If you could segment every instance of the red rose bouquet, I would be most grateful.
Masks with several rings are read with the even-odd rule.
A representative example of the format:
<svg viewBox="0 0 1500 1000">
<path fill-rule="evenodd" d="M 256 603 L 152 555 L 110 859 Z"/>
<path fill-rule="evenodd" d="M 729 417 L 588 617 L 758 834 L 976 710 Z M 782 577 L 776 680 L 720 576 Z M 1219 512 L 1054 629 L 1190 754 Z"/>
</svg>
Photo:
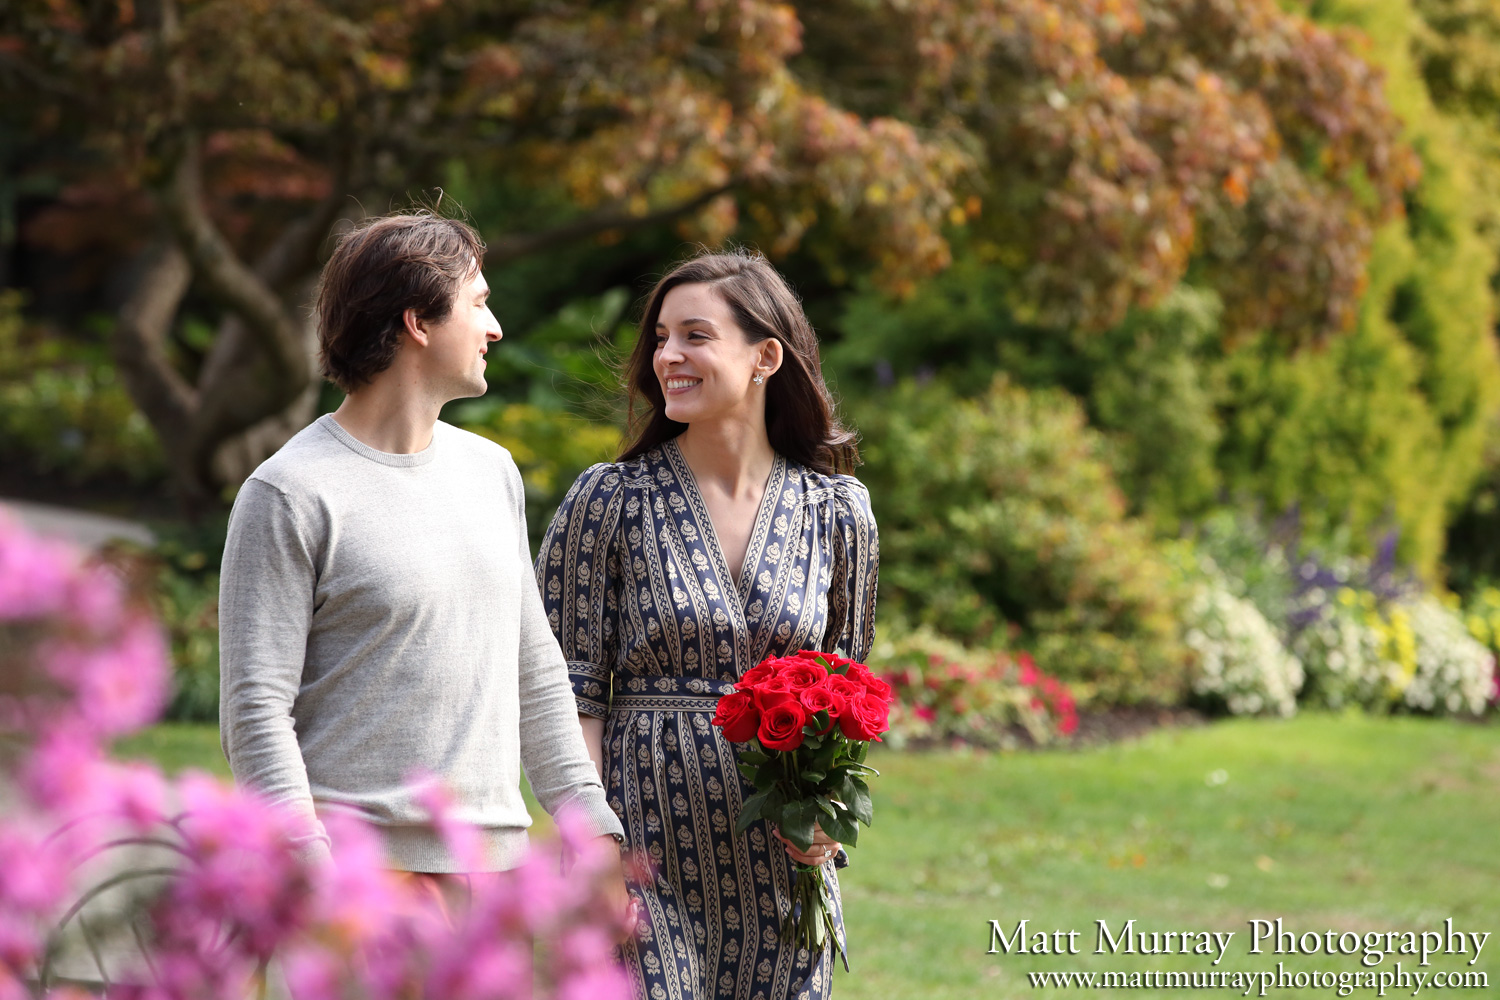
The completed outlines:
<svg viewBox="0 0 1500 1000">
<path fill-rule="evenodd" d="M 744 802 L 736 828 L 741 834 L 756 820 L 765 819 L 776 825 L 786 839 L 807 852 L 815 839 L 815 823 L 838 842 L 854 847 L 860 822 L 872 823 L 872 804 L 864 775 L 879 773 L 864 763 L 870 740 L 879 741 L 886 728 L 892 696 L 891 687 L 861 664 L 830 653 L 803 651 L 793 656 L 767 659 L 744 674 L 731 693 L 721 696 L 713 722 L 730 742 L 749 744 L 739 755 L 739 769 L 757 790 Z M 831 898 L 820 866 L 797 864 L 791 908 L 782 921 L 782 936 L 816 953 L 831 939 L 848 969 L 847 957 L 834 929 Z"/>
</svg>

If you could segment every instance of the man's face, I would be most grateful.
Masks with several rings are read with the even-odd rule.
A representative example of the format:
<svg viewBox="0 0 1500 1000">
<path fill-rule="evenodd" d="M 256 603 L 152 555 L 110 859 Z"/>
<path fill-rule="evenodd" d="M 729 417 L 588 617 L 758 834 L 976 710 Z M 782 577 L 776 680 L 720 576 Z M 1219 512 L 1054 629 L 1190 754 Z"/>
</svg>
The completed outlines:
<svg viewBox="0 0 1500 1000">
<path fill-rule="evenodd" d="M 435 388 L 447 399 L 480 396 L 488 390 L 485 375 L 488 344 L 501 340 L 502 330 L 487 301 L 490 291 L 481 269 L 477 267 L 457 289 L 449 315 L 438 323 L 424 322 L 429 336 L 424 367 L 431 377 Z"/>
</svg>

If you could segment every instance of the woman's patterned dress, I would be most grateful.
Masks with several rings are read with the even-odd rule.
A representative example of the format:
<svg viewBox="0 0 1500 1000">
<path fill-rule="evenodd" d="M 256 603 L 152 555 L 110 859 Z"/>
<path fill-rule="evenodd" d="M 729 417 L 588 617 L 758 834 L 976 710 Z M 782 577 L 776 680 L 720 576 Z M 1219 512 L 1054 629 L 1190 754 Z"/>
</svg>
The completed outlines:
<svg viewBox="0 0 1500 1000">
<path fill-rule="evenodd" d="M 788 903 L 794 864 L 762 820 L 738 837 L 733 830 L 744 797 L 754 789 L 736 770 L 734 748 L 711 723 L 715 702 L 745 670 L 769 656 L 817 648 L 864 661 L 872 641 L 878 553 L 877 535 L 865 488 L 850 476 L 823 476 L 776 457 L 738 579 L 731 579 L 707 511 L 675 440 L 633 461 L 594 466 L 579 478 L 563 502 L 540 549 L 537 570 L 546 608 L 567 660 L 580 713 L 605 719 L 605 783 L 610 803 L 624 824 L 628 846 L 646 852 L 655 880 L 630 887 L 643 906 L 643 924 L 621 953 L 640 1000 L 783 1000 L 830 996 L 833 951 L 816 955 L 780 945 L 779 924 Z M 832 861 L 824 867 L 838 909 L 838 884 Z M 842 913 L 835 919 L 843 941 Z"/>
</svg>

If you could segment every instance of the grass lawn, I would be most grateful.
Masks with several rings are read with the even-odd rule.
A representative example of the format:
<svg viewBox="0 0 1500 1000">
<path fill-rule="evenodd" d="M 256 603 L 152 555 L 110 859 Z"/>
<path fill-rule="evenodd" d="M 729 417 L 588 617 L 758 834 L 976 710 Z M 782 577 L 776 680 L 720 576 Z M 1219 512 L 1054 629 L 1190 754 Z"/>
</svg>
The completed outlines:
<svg viewBox="0 0 1500 1000">
<path fill-rule="evenodd" d="M 1026 973 L 1079 971 L 1265 971 L 1353 973 L 1364 969 L 1357 955 L 1276 955 L 1272 941 L 1250 955 L 1250 919 L 1275 920 L 1294 933 L 1437 931 L 1448 917 L 1457 931 L 1496 932 L 1473 967 L 1466 955 L 1437 956 L 1423 970 L 1419 956 L 1392 954 L 1370 971 L 1470 972 L 1484 972 L 1500 986 L 1500 729 L 1421 719 L 1310 715 L 1289 721 L 1234 721 L 1203 728 L 1157 732 L 1139 741 L 1088 750 L 1003 755 L 874 753 L 876 819 L 842 876 L 854 974 L 839 973 L 836 993 L 866 999 L 1088 996 L 1103 990 L 1031 986 Z M 1208 954 L 1094 955 L 1099 919 L 1116 938 L 1131 918 L 1137 932 L 1234 932 L 1220 966 Z M 123 753 L 156 757 L 170 768 L 223 766 L 212 727 L 161 727 L 124 746 Z M 992 918 L 1010 935 L 1024 918 L 1030 933 L 1076 930 L 1079 955 L 988 954 Z M 1266 996 L 1338 996 L 1336 989 L 1277 989 Z M 1178 996 L 1181 990 L 1145 987 L 1128 990 L 1136 997 Z M 1386 990 L 1389 996 L 1411 996 L 1410 986 Z M 1481 987 L 1457 995 L 1487 996 Z"/>
</svg>

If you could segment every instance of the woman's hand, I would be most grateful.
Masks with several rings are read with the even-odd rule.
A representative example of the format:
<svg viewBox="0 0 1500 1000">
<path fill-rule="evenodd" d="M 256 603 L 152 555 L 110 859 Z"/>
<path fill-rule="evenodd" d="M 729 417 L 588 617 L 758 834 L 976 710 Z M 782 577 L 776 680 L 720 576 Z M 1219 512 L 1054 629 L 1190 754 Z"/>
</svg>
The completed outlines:
<svg viewBox="0 0 1500 1000">
<path fill-rule="evenodd" d="M 773 835 L 784 843 L 787 853 L 797 862 L 805 865 L 816 866 L 831 860 L 841 848 L 841 844 L 828 836 L 815 821 L 813 842 L 808 851 L 804 852 L 782 835 L 774 825 L 771 828 Z"/>
</svg>

